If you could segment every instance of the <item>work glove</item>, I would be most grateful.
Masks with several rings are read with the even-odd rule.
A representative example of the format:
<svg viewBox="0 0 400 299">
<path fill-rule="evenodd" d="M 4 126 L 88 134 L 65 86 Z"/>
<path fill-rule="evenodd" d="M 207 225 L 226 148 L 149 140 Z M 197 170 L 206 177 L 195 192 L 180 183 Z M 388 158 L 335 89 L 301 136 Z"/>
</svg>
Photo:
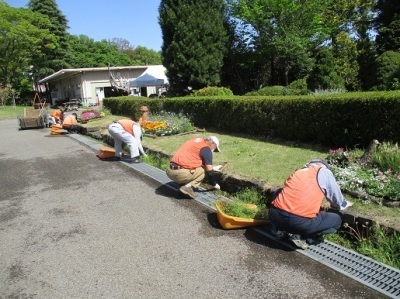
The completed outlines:
<svg viewBox="0 0 400 299">
<path fill-rule="evenodd" d="M 220 190 L 221 189 L 219 184 L 217 183 L 212 187 L 216 190 Z"/>
<path fill-rule="evenodd" d="M 346 201 L 346 205 L 344 207 L 342 206 L 341 205 L 340 210 L 345 210 L 349 207 L 353 205 L 353 203 L 349 201 Z"/>
<path fill-rule="evenodd" d="M 222 165 L 215 165 L 217 166 L 213 166 L 213 170 L 216 171 L 220 171 L 222 167 Z"/>
</svg>

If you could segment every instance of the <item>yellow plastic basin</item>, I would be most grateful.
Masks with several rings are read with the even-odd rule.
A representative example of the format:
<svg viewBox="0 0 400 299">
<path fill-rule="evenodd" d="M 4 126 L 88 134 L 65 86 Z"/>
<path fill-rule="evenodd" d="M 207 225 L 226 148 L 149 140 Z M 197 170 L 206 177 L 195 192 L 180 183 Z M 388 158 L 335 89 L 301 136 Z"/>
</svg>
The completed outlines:
<svg viewBox="0 0 400 299">
<path fill-rule="evenodd" d="M 245 218 L 231 216 L 226 214 L 222 211 L 222 206 L 225 204 L 222 202 L 218 202 L 217 204 L 216 202 L 217 216 L 218 220 L 221 226 L 225 229 L 232 229 L 243 228 L 261 225 L 266 224 L 270 221 L 264 220 Z M 257 210 L 257 206 L 252 204 L 247 204 L 248 207 Z"/>
</svg>

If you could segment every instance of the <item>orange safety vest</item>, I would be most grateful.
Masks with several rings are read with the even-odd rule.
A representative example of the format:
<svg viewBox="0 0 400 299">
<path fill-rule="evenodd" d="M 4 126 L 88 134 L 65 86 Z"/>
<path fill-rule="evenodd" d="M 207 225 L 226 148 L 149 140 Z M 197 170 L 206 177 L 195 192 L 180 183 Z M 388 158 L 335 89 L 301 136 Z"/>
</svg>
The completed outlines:
<svg viewBox="0 0 400 299">
<path fill-rule="evenodd" d="M 61 119 L 62 117 L 62 111 L 60 110 L 56 110 L 52 112 L 51 115 L 53 117 Z"/>
<path fill-rule="evenodd" d="M 129 132 L 130 134 L 134 136 L 133 130 L 133 126 L 135 123 L 135 122 L 129 119 L 121 119 L 123 120 L 119 120 L 118 123 L 121 124 L 125 131 Z"/>
<path fill-rule="evenodd" d="M 189 169 L 194 169 L 200 167 L 203 163 L 200 154 L 201 149 L 205 147 L 209 147 L 209 144 L 202 138 L 192 138 L 181 146 L 171 159 L 171 161 L 184 168 Z"/>
<path fill-rule="evenodd" d="M 318 213 L 325 195 L 318 184 L 317 175 L 321 166 L 309 166 L 295 171 L 285 182 L 282 190 L 272 204 L 275 207 L 295 215 L 313 219 Z"/>
<path fill-rule="evenodd" d="M 77 124 L 77 121 L 74 115 L 71 114 L 66 117 L 65 118 L 62 125 L 65 127 L 69 127 L 73 125 Z"/>
</svg>

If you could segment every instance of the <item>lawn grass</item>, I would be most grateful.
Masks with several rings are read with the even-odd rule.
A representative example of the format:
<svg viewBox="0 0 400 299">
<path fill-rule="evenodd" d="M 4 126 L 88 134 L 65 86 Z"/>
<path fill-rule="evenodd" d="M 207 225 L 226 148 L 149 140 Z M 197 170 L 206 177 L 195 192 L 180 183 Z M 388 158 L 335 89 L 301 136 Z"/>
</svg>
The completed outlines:
<svg viewBox="0 0 400 299">
<path fill-rule="evenodd" d="M 145 136 L 143 139 L 143 145 L 152 149 L 159 150 L 172 154 L 186 141 L 193 137 L 205 137 L 211 135 L 217 136 L 220 141 L 221 152 L 214 153 L 214 165 L 221 164 L 224 162 L 229 162 L 226 171 L 230 174 L 244 177 L 250 179 L 256 179 L 265 182 L 265 184 L 272 187 L 277 186 L 281 186 L 286 178 L 296 169 L 301 167 L 314 158 L 320 157 L 325 158 L 329 149 L 324 150 L 311 147 L 291 145 L 284 145 L 242 136 L 235 136 L 228 134 L 208 131 L 206 132 L 199 132 L 188 135 L 173 136 L 156 138 Z"/>
<path fill-rule="evenodd" d="M 4 106 L 0 106 L 0 119 L 17 119 L 18 115 L 24 111 L 24 109 L 30 110 L 34 110 L 34 107 L 30 106 L 17 106 L 8 105 Z"/>
</svg>

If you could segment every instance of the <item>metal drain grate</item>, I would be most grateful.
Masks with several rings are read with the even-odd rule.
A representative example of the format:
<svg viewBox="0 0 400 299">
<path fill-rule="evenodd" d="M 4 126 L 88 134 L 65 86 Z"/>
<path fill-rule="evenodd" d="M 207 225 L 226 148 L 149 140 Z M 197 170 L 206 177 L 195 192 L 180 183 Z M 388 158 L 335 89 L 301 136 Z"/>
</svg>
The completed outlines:
<svg viewBox="0 0 400 299">
<path fill-rule="evenodd" d="M 400 271 L 350 250 L 333 243 L 326 241 L 316 245 L 311 245 L 307 250 L 302 250 L 297 248 L 289 242 L 279 240 L 269 233 L 266 228 L 251 228 L 253 229 L 266 237 L 307 256 L 359 282 L 391 298 L 400 298 Z M 132 164 L 122 162 L 152 179 L 167 186 L 169 188 L 178 191 L 178 185 L 170 181 L 164 171 L 144 163 Z M 200 189 L 196 201 L 210 208 L 215 210 L 215 206 L 211 205 L 217 198 L 212 192 L 204 192 L 206 189 Z M 68 135 L 93 149 L 98 150 L 99 144 L 79 135 Z"/>
<path fill-rule="evenodd" d="M 400 271 L 384 264 L 378 262 L 367 257 L 328 241 L 315 245 L 311 245 L 308 249 L 304 250 L 298 249 L 291 244 L 285 241 L 278 240 L 265 229 L 253 228 L 267 237 L 276 241 L 283 245 L 291 248 L 355 280 L 377 291 L 386 295 L 391 298 L 400 298 Z"/>
</svg>

